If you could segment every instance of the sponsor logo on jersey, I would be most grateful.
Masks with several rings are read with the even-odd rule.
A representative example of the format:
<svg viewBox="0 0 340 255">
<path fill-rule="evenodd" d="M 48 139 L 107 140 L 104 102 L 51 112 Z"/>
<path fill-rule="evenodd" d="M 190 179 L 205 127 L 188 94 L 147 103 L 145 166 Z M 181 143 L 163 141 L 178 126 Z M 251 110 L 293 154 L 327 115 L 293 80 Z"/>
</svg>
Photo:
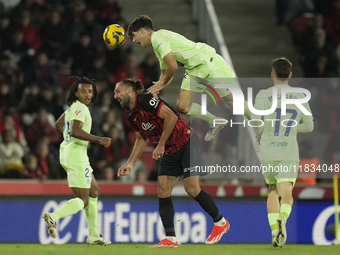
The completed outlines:
<svg viewBox="0 0 340 255">
<path fill-rule="evenodd" d="M 154 98 L 152 98 L 149 102 L 150 106 L 154 107 L 156 109 L 159 103 L 159 100 L 157 100 Z"/>
<path fill-rule="evenodd" d="M 77 116 L 81 113 L 81 110 L 77 110 L 75 113 L 76 117 Z"/>
<path fill-rule="evenodd" d="M 150 130 L 151 131 L 155 126 L 152 124 L 148 122 L 149 123 L 142 123 L 142 128 L 145 130 Z"/>
</svg>

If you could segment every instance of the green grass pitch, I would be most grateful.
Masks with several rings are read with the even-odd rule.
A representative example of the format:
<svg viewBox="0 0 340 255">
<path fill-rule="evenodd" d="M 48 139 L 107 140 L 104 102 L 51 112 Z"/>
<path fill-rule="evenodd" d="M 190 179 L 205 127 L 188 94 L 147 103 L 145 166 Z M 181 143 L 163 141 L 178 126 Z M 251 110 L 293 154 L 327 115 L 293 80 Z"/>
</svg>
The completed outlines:
<svg viewBox="0 0 340 255">
<path fill-rule="evenodd" d="M 323 254 L 325 255 L 340 254 L 340 246 L 325 246 L 303 245 L 286 245 L 282 248 L 275 248 L 270 245 L 210 245 L 181 245 L 177 248 L 149 248 L 149 245 L 141 244 L 114 244 L 107 246 L 93 246 L 85 244 L 50 245 L 32 244 L 0 244 L 0 254 L 5 255 L 82 255 L 86 254 L 95 255 L 147 255 L 145 254 L 156 255 L 160 254 L 165 255 L 172 254 L 179 255 L 183 254 L 188 255 L 217 255 L 221 254 L 230 255 L 250 255 L 254 254 L 269 255 L 277 254 L 281 255 L 285 254 L 294 255 L 318 255 Z"/>
</svg>

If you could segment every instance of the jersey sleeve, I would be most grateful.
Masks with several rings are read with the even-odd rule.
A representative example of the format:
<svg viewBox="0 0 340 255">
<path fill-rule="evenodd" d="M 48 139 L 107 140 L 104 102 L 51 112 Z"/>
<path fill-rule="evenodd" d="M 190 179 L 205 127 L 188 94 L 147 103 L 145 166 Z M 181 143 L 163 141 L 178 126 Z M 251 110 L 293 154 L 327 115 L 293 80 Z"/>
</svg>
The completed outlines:
<svg viewBox="0 0 340 255">
<path fill-rule="evenodd" d="M 313 120 L 313 115 L 306 115 L 304 113 L 301 119 L 303 123 L 305 123 L 311 120 Z M 310 107 L 308 102 L 301 104 L 306 108 L 308 112 L 312 114 Z"/>
<path fill-rule="evenodd" d="M 156 115 L 159 116 L 159 114 L 161 107 L 164 103 L 159 99 L 158 100 L 154 98 L 151 94 L 142 94 L 144 95 L 140 95 L 138 99 L 138 103 L 143 109 Z"/>
<path fill-rule="evenodd" d="M 161 34 L 156 32 L 153 36 L 152 39 L 152 45 L 156 55 L 158 58 L 160 62 L 160 69 L 162 70 L 166 69 L 166 65 L 163 59 L 166 55 L 172 51 L 169 42 L 166 40 L 165 40 Z"/>
<path fill-rule="evenodd" d="M 78 120 L 84 123 L 87 115 L 89 114 L 89 111 L 87 107 L 83 104 L 76 104 L 73 106 L 72 104 L 70 114 L 70 120 Z"/>
</svg>

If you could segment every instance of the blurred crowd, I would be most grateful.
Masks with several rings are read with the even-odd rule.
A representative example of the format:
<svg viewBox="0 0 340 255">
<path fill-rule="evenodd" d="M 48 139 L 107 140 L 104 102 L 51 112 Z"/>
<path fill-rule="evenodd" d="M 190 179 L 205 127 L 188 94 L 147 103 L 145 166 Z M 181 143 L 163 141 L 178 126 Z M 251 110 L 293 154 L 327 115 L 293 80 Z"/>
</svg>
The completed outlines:
<svg viewBox="0 0 340 255">
<path fill-rule="evenodd" d="M 89 107 L 93 118 L 92 133 L 99 136 L 106 136 L 112 138 L 112 145 L 107 149 L 94 143 L 90 145 L 88 154 L 97 179 L 108 180 L 117 179 L 116 172 L 130 154 L 134 141 L 134 134 L 119 105 L 113 98 L 113 89 L 117 81 L 128 77 L 141 80 L 147 88 L 159 77 L 159 64 L 154 54 L 150 54 L 139 64 L 131 48 L 132 42 L 129 37 L 123 46 L 117 49 L 109 48 L 103 43 L 102 34 L 106 26 L 118 23 L 126 29 L 127 24 L 123 17 L 119 2 L 115 0 L 13 0 L 0 2 L 0 178 L 22 178 L 57 179 L 65 178 L 66 174 L 59 164 L 59 144 L 63 140 L 62 135 L 54 126 L 55 121 L 67 108 L 66 101 L 68 90 L 73 81 L 69 76 L 84 76 L 95 79 L 100 99 L 99 104 Z M 154 166 L 148 162 L 139 161 L 136 165 L 131 175 L 122 181 L 144 181 L 149 179 L 149 169 Z"/>
<path fill-rule="evenodd" d="M 340 45 L 340 0 L 276 0 L 277 25 L 287 25 L 291 33 L 293 42 L 299 55 L 299 60 L 304 72 L 305 77 L 310 79 L 305 79 L 305 86 L 311 93 L 310 105 L 314 116 L 315 123 L 320 131 L 329 136 L 322 160 L 330 164 L 334 163 L 333 154 L 340 154 L 340 82 L 339 75 Z M 309 155 L 307 158 L 311 159 L 315 157 L 312 152 L 313 143 L 309 142 L 303 141 L 300 146 L 301 151 L 300 155 Z M 304 152 L 308 149 L 308 153 Z"/>
</svg>

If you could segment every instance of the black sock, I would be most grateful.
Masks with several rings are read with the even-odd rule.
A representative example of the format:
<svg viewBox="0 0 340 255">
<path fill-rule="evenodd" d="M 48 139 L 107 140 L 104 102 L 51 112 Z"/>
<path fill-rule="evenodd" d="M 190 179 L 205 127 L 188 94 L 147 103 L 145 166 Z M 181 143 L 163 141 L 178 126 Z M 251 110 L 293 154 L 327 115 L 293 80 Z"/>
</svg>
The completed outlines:
<svg viewBox="0 0 340 255">
<path fill-rule="evenodd" d="M 195 199 L 206 212 L 212 217 L 214 222 L 216 222 L 220 221 L 223 217 L 212 198 L 207 192 L 202 189 L 199 194 L 195 197 Z"/>
<path fill-rule="evenodd" d="M 164 228 L 165 228 L 166 236 L 174 236 L 175 238 L 174 219 L 174 209 L 171 197 L 167 197 L 169 198 L 159 198 L 159 212 Z"/>
</svg>

